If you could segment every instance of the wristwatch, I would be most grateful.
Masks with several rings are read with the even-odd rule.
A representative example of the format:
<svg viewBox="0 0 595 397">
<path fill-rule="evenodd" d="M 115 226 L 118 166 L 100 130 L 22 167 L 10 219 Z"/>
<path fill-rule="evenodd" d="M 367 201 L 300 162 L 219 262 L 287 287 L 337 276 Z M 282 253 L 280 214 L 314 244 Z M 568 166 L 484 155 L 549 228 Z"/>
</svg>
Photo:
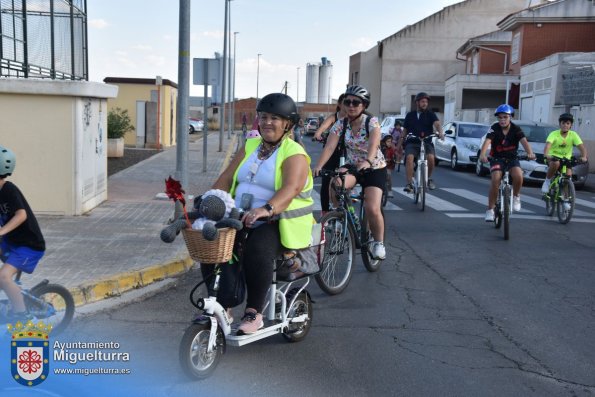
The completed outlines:
<svg viewBox="0 0 595 397">
<path fill-rule="evenodd" d="M 272 216 L 274 213 L 274 206 L 268 202 L 262 207 L 265 209 L 269 212 L 269 216 Z"/>
</svg>

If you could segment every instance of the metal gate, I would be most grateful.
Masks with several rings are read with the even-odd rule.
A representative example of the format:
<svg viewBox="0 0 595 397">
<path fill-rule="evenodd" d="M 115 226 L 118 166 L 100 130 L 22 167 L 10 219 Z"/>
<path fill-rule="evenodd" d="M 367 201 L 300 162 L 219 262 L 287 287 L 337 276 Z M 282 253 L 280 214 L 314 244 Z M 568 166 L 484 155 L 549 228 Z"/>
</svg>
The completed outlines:
<svg viewBox="0 0 595 397">
<path fill-rule="evenodd" d="M 86 0 L 0 0 L 0 76 L 7 77 L 60 79 L 65 80 L 88 80 L 88 64 Z"/>
</svg>

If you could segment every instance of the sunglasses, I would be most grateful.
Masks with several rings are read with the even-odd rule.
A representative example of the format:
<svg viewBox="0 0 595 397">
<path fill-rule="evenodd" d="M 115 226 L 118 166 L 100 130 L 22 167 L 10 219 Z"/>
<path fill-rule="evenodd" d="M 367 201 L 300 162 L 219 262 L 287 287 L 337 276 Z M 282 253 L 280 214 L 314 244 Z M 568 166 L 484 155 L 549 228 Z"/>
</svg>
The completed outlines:
<svg viewBox="0 0 595 397">
<path fill-rule="evenodd" d="M 345 99 L 344 101 L 343 99 L 343 103 L 345 106 L 349 106 L 353 105 L 355 107 L 357 107 L 363 103 L 362 101 L 358 100 Z"/>
</svg>

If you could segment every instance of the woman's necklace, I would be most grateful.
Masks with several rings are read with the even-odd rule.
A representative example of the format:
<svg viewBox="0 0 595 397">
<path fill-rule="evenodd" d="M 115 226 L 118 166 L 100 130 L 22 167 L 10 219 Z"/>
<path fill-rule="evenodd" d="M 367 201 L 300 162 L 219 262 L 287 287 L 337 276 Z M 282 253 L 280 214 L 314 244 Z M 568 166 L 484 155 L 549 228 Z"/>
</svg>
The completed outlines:
<svg viewBox="0 0 595 397">
<path fill-rule="evenodd" d="M 258 148 L 258 153 L 257 155 L 259 160 L 263 160 L 263 161 L 269 158 L 275 151 L 279 146 L 281 142 L 279 142 L 276 144 L 272 146 L 266 146 L 264 141 L 262 141 Z"/>
</svg>

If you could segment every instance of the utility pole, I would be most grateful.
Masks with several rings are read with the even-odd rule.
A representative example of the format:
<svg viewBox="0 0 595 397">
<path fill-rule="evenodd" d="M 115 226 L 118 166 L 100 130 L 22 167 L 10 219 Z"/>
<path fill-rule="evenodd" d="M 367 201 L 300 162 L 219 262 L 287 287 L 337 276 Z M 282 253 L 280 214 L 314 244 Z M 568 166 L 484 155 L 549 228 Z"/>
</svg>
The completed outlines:
<svg viewBox="0 0 595 397">
<path fill-rule="evenodd" d="M 228 134 L 226 138 L 231 139 L 232 129 L 233 131 L 232 121 L 232 117 L 233 113 L 231 108 L 233 103 L 232 92 L 232 76 L 231 53 L 231 42 L 230 43 L 228 52 L 229 54 L 227 58 L 228 60 L 228 88 L 227 93 L 228 91 L 227 99 L 228 97 Z M 225 34 L 228 36 L 228 40 L 231 41 L 231 8 L 229 6 L 228 19 L 228 28 Z"/>
<path fill-rule="evenodd" d="M 225 11 L 224 34 L 224 41 L 222 75 L 221 99 L 220 124 L 219 148 L 218 152 L 223 152 L 223 137 L 224 133 L 225 113 L 225 101 L 226 85 L 226 81 L 227 49 L 227 42 L 228 20 L 229 0 L 225 0 Z"/>
<path fill-rule="evenodd" d="M 188 106 L 190 75 L 190 0 L 179 0 L 179 41 L 178 64 L 178 88 L 176 124 L 176 178 L 186 190 L 188 188 L 188 172 L 187 168 L 188 146 Z M 176 200 L 174 216 L 174 219 L 178 219 L 182 215 L 183 211 L 182 204 Z M 206 128 L 206 121 L 203 128 Z"/>
</svg>

